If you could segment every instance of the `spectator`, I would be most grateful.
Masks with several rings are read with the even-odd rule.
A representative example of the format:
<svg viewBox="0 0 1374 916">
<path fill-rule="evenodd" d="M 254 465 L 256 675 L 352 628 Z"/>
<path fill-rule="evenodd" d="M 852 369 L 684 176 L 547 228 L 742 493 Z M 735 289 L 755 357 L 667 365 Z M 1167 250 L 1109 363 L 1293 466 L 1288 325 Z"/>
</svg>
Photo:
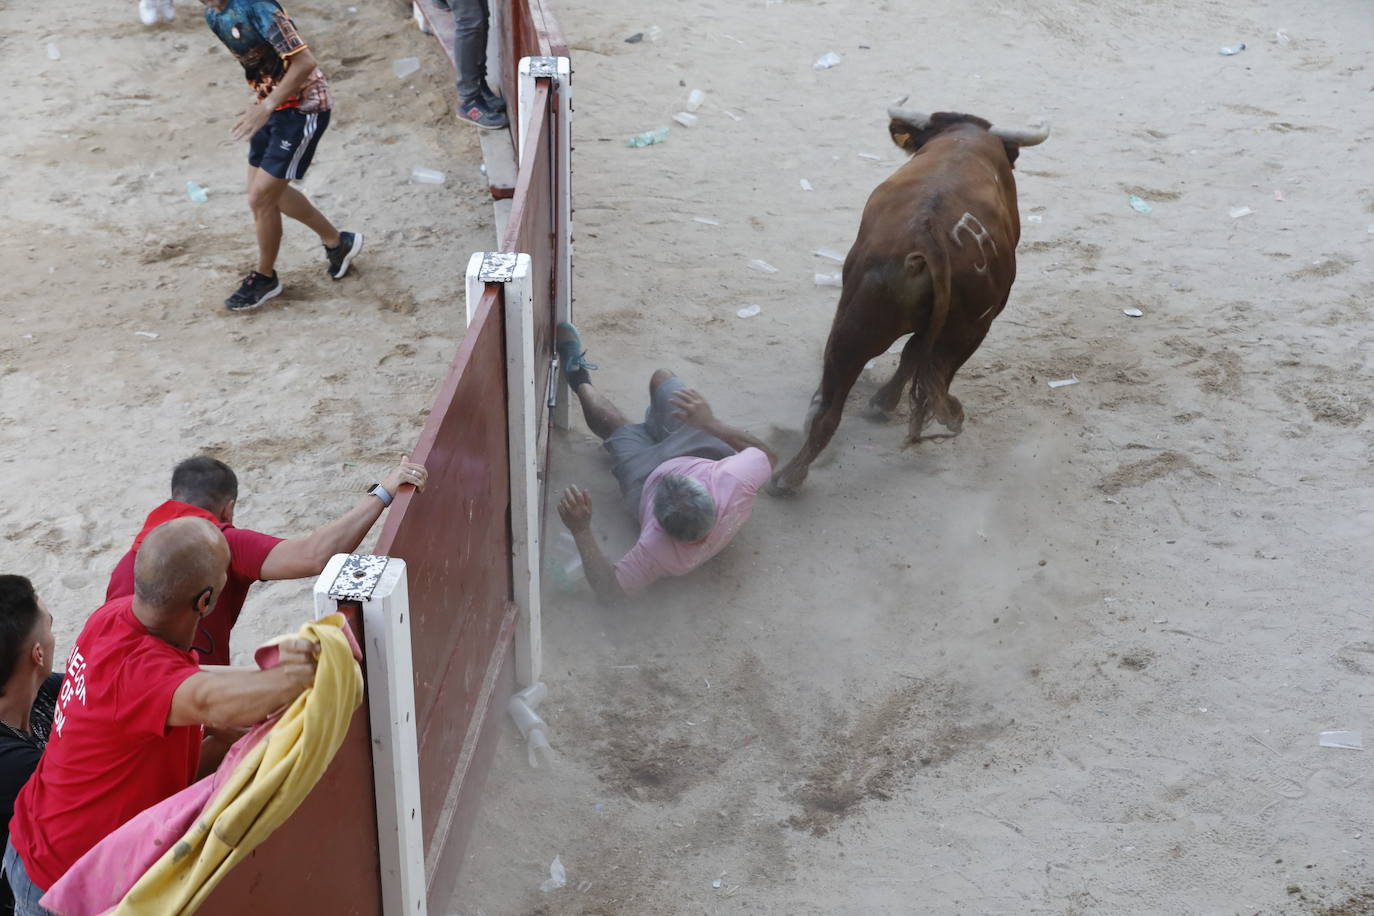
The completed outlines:
<svg viewBox="0 0 1374 916">
<path fill-rule="evenodd" d="M 706 400 L 666 369 L 657 370 L 650 379 L 650 404 L 643 424 L 631 424 L 615 405 L 592 386 L 577 330 L 565 322 L 557 327 L 556 344 L 564 375 L 580 401 L 586 422 L 613 458 L 613 469 L 628 507 L 642 525 L 639 540 L 615 566 L 610 565 L 590 531 L 591 497 L 575 486 L 567 488 L 559 504 L 559 514 L 575 539 L 590 586 L 604 603 L 642 590 L 661 577 L 686 575 L 725 548 L 749 517 L 758 488 L 768 481 L 777 457 L 760 439 L 716 420 Z"/>
<path fill-rule="evenodd" d="M 313 681 L 316 647 L 301 638 L 282 642 L 279 667 L 202 671 L 191 648 L 200 620 L 210 613 L 226 582 L 231 553 L 223 534 L 206 519 L 181 517 L 161 525 L 147 536 L 137 557 L 135 594 L 106 603 L 91 616 L 73 645 L 54 719 L 53 736 L 30 781 L 19 794 L 3 861 L 20 916 L 45 916 L 39 898 L 93 845 L 138 812 L 185 788 L 219 763 L 227 747 L 204 735 L 203 726 L 244 727 L 254 725 L 289 703 Z"/>
<path fill-rule="evenodd" d="M 228 665 L 230 660 L 230 633 L 239 616 L 250 586 L 257 581 L 306 578 L 319 575 L 333 554 L 353 552 L 402 487 L 423 489 L 427 476 L 424 466 L 407 461 L 400 464 L 345 514 L 302 538 L 283 539 L 233 526 L 238 489 L 237 476 L 227 465 L 205 455 L 184 460 L 172 471 L 171 499 L 151 511 L 131 548 L 114 569 L 107 588 L 106 601 L 135 593 L 135 558 L 146 535 L 165 521 L 186 516 L 203 518 L 220 527 L 230 546 L 229 580 L 215 608 L 204 620 L 195 649 L 204 665 Z"/>
<path fill-rule="evenodd" d="M 249 140 L 248 200 L 255 222 L 258 247 L 258 265 L 224 303 L 232 311 L 257 308 L 283 291 L 274 268 L 282 235 L 283 213 L 315 231 L 325 247 L 328 275 L 341 280 L 363 245 L 363 234 L 338 230 L 290 181 L 303 179 L 330 120 L 332 103 L 328 85 L 311 51 L 276 0 L 203 0 L 207 24 L 241 64 L 257 101 L 242 112 L 231 130 L 232 140 Z"/>
<path fill-rule="evenodd" d="M 460 118 L 485 129 L 506 128 L 509 124 L 504 100 L 490 89 L 486 80 L 487 49 L 490 17 L 488 0 L 451 0 L 455 22 L 455 58 L 459 104 L 458 113 Z"/>
<path fill-rule="evenodd" d="M 0 575 L 0 837 L 8 838 L 8 826 L 18 793 L 34 772 L 49 736 L 62 675 L 52 672 L 55 641 L 52 630 L 52 617 L 26 577 L 15 575 Z M 0 914 L 13 913 L 14 901 L 8 882 L 0 876 Z"/>
</svg>

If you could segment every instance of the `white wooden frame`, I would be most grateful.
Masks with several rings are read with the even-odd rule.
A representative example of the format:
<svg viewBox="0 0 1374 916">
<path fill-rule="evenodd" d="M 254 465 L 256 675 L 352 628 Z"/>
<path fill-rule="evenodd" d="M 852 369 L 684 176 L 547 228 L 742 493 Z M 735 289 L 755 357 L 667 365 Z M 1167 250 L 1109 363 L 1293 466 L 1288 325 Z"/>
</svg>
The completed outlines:
<svg viewBox="0 0 1374 916">
<path fill-rule="evenodd" d="M 367 689 L 372 747 L 383 916 L 427 916 L 427 885 L 422 827 L 417 725 L 416 720 L 406 567 L 404 560 L 380 556 L 335 554 L 317 580 L 313 590 L 316 620 L 337 612 L 339 601 L 357 601 L 361 604 L 367 667 Z"/>
<path fill-rule="evenodd" d="M 545 58 L 526 57 L 521 59 L 518 71 L 518 134 L 520 155 L 523 156 L 531 117 L 536 80 L 548 79 L 552 99 L 557 96 L 556 109 L 558 113 L 558 147 L 554 157 L 558 190 L 555 213 L 557 246 L 555 252 L 555 289 L 554 314 L 556 322 L 572 322 L 571 276 L 572 272 L 571 167 L 572 158 L 571 123 L 572 94 L 570 61 L 568 57 Z M 568 386 L 559 372 L 553 407 L 553 423 L 557 428 L 567 430 L 571 424 L 570 401 Z"/>
<path fill-rule="evenodd" d="M 523 612 L 516 633 L 516 681 L 524 688 L 540 680 L 542 661 L 540 583 L 541 563 L 540 489 L 537 421 L 542 393 L 536 391 L 533 315 L 534 293 L 531 256 L 518 253 L 511 278 L 505 283 L 506 359 L 508 402 L 508 428 L 512 546 L 512 573 L 514 600 Z"/>
</svg>

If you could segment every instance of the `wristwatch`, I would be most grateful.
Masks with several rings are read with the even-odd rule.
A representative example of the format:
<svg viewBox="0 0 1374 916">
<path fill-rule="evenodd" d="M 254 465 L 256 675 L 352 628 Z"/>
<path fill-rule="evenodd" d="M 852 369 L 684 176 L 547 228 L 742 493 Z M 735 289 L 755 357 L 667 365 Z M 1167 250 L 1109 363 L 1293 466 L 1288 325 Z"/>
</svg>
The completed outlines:
<svg viewBox="0 0 1374 916">
<path fill-rule="evenodd" d="M 382 502 L 384 507 L 389 507 L 394 499 L 393 495 L 386 490 L 380 483 L 375 483 L 367 490 L 367 494 L 377 496 Z"/>
</svg>

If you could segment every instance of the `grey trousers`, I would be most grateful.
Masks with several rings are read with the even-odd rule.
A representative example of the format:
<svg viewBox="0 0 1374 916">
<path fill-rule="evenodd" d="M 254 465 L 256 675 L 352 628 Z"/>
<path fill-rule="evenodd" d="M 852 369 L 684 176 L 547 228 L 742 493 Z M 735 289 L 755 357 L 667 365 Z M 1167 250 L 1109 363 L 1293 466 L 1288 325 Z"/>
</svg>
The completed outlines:
<svg viewBox="0 0 1374 916">
<path fill-rule="evenodd" d="M 476 100 L 485 88 L 486 64 L 489 24 L 489 11 L 488 0 L 450 0 L 455 22 L 455 52 L 457 67 L 457 88 L 460 103 L 465 104 Z"/>
</svg>

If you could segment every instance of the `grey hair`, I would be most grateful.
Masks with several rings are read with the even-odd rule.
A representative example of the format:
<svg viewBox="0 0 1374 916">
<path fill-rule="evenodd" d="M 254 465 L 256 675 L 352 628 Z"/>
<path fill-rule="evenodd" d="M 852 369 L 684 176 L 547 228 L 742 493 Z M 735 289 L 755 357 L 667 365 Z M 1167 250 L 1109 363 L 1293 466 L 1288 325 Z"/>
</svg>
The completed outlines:
<svg viewBox="0 0 1374 916">
<path fill-rule="evenodd" d="M 715 504 L 710 494 L 700 481 L 678 474 L 665 474 L 659 481 L 655 489 L 653 505 L 655 517 L 666 532 L 677 541 L 691 544 L 707 536 L 715 523 Z"/>
</svg>

